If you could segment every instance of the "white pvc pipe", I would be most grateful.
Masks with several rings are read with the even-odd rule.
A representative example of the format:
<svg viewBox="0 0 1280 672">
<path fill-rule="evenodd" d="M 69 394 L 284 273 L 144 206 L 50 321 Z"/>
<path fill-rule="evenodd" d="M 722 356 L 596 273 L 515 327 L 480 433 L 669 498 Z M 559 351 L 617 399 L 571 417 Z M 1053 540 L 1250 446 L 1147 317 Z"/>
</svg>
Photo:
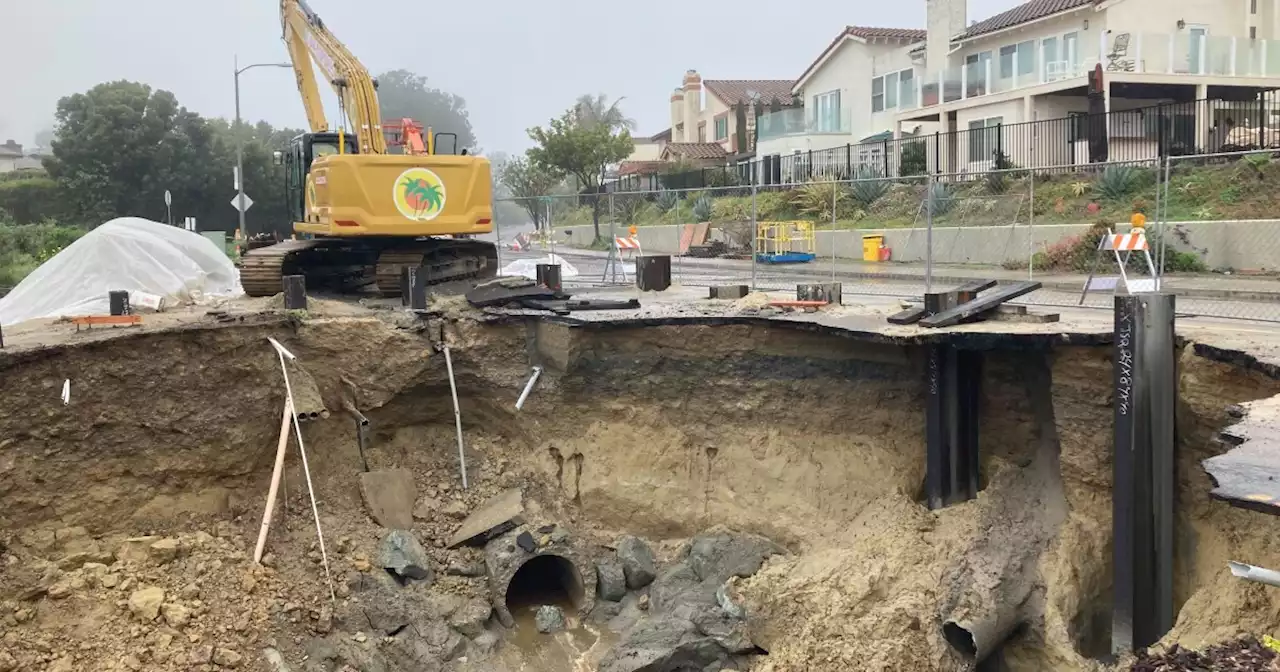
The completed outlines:
<svg viewBox="0 0 1280 672">
<path fill-rule="evenodd" d="M 461 475 L 464 490 L 468 489 L 468 482 L 465 459 L 461 417 L 454 375 L 449 348 L 446 344 L 443 348 L 451 390 L 455 418 Z"/>
<path fill-rule="evenodd" d="M 517 410 L 521 410 L 527 398 L 537 381 L 542 371 L 542 367 L 536 365 L 533 369 L 533 373 L 523 390 L 515 406 Z"/>
<path fill-rule="evenodd" d="M 1234 576 L 1248 580 L 1261 583 L 1275 587 L 1280 587 L 1280 572 L 1262 567 L 1231 561 L 1228 566 Z"/>
<path fill-rule="evenodd" d="M 336 593 L 334 588 L 320 521 L 304 442 L 300 430 L 300 424 L 294 421 L 292 424 L 299 447 L 308 488 L 313 516 L 315 521 L 323 564 L 332 600 L 336 600 Z M 285 361 L 287 356 L 290 361 L 295 361 L 296 357 L 273 338 L 267 337 L 278 353 L 286 388 L 288 409 L 295 410 L 293 395 Z"/>
</svg>

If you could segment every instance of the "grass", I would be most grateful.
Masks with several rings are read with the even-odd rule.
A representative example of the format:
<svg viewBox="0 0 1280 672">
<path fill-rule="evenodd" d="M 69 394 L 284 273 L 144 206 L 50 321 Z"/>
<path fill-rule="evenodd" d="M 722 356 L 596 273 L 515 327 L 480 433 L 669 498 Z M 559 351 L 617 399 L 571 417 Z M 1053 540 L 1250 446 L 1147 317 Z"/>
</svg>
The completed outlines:
<svg viewBox="0 0 1280 672">
<path fill-rule="evenodd" d="M 991 180 L 979 179 L 951 186 L 954 200 L 947 212 L 934 216 L 935 226 L 999 225 L 1029 221 L 1033 204 L 1036 224 L 1075 224 L 1098 221 L 1127 222 L 1135 211 L 1154 219 L 1159 175 L 1152 167 L 1131 167 L 1037 177 L 1033 202 L 1029 177 L 1009 177 L 994 188 Z M 1171 175 L 1167 213 L 1171 222 L 1276 218 L 1275 194 L 1280 192 L 1280 162 L 1256 155 L 1214 164 L 1207 160 L 1178 162 Z M 835 229 L 884 229 L 923 226 L 928 216 L 922 206 L 927 186 L 922 182 L 894 181 L 880 196 L 842 186 L 835 195 Z M 613 213 L 620 225 L 646 226 L 694 222 L 691 205 L 702 193 L 712 197 L 712 224 L 751 220 L 751 196 L 716 196 L 710 191 L 686 193 L 677 206 L 663 211 L 654 199 L 631 196 L 615 198 Z M 756 216 L 763 220 L 809 220 L 821 228 L 832 228 L 831 183 L 812 183 L 779 191 L 760 191 L 756 198 Z M 554 215 L 555 227 L 592 224 L 590 206 L 574 208 L 567 205 Z M 610 218 L 609 206 L 601 205 L 602 232 Z"/>
</svg>

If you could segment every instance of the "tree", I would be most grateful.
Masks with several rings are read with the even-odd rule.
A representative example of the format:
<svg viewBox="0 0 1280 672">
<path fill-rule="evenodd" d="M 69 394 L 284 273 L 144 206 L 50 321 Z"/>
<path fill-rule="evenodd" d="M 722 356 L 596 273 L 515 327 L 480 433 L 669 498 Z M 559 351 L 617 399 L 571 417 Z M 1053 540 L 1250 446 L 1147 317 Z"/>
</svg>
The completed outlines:
<svg viewBox="0 0 1280 672">
<path fill-rule="evenodd" d="M 612 103 L 608 103 L 606 94 L 584 94 L 578 98 L 573 108 L 576 124 L 587 126 L 598 124 L 603 125 L 614 131 L 634 131 L 637 125 L 634 119 L 626 116 L 620 108 L 622 97 Z"/>
<path fill-rule="evenodd" d="M 433 133 L 453 133 L 457 135 L 457 150 L 468 149 L 474 153 L 476 148 L 476 138 L 469 119 L 465 100 L 459 96 L 428 86 L 426 78 L 401 69 L 387 72 L 378 76 L 378 96 L 383 119 L 390 120 L 409 118 L 432 129 Z"/>
<path fill-rule="evenodd" d="M 35 135 L 35 144 L 44 151 L 48 151 L 55 137 L 55 133 L 53 128 L 44 128 Z"/>
<path fill-rule="evenodd" d="M 623 160 L 632 153 L 634 145 L 628 129 L 615 130 L 605 123 L 579 123 L 581 119 L 576 106 L 550 122 L 547 128 L 537 127 L 529 129 L 528 134 L 537 145 L 527 152 L 528 160 L 542 169 L 559 176 L 569 175 L 577 180 L 583 192 L 591 194 L 595 240 L 600 241 L 599 216 L 599 195 L 606 166 Z"/>
<path fill-rule="evenodd" d="M 547 212 L 546 204 L 543 200 L 563 181 L 563 177 L 555 171 L 525 157 L 518 157 L 506 162 L 501 171 L 499 179 L 504 189 L 528 214 L 536 230 L 542 230 L 546 224 Z"/>
</svg>

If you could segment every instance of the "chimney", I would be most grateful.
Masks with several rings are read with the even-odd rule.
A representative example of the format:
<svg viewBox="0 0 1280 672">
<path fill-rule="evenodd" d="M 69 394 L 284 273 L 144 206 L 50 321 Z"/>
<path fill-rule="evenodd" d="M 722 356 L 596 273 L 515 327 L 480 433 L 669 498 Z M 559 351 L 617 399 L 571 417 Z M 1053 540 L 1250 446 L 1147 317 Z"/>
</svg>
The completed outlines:
<svg viewBox="0 0 1280 672">
<path fill-rule="evenodd" d="M 698 142 L 697 130 L 701 111 L 701 78 L 695 70 L 690 70 L 685 73 L 683 84 L 684 110 L 683 120 L 685 132 L 683 142 Z"/>
<path fill-rule="evenodd" d="M 671 142 L 684 142 L 679 127 L 683 120 L 683 111 L 684 93 L 682 88 L 676 88 L 670 97 L 670 106 Z"/>
<path fill-rule="evenodd" d="M 967 0 L 926 0 L 926 24 L 927 29 L 926 60 L 926 70 L 930 81 L 937 81 L 938 73 L 949 67 L 948 56 L 950 49 L 950 39 L 966 30 L 967 22 Z"/>
</svg>

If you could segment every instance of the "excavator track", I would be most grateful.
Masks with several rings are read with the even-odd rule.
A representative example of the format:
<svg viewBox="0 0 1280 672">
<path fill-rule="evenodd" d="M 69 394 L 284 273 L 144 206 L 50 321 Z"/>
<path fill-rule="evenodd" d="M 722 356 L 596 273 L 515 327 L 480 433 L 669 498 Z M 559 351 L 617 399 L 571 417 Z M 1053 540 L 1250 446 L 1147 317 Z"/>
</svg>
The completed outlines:
<svg viewBox="0 0 1280 672">
<path fill-rule="evenodd" d="M 375 241 L 320 238 L 304 240 L 291 240 L 247 252 L 241 259 L 241 285 L 248 296 L 272 296 L 282 291 L 282 276 L 300 274 L 306 277 L 308 287 L 343 293 L 365 292 L 368 284 L 374 284 L 378 293 L 384 296 L 401 295 L 401 277 L 404 268 L 415 266 L 424 269 L 428 285 L 471 278 L 491 277 L 496 274 L 497 249 L 494 245 L 474 240 L 438 238 Z"/>
</svg>

